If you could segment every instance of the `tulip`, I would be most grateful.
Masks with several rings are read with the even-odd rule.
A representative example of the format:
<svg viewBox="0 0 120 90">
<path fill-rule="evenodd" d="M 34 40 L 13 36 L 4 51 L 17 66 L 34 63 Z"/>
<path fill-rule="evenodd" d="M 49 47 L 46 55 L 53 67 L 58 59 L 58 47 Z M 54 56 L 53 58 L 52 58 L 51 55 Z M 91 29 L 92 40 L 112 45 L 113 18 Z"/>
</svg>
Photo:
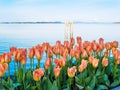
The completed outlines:
<svg viewBox="0 0 120 90">
<path fill-rule="evenodd" d="M 8 64 L 6 63 L 0 63 L 0 77 L 2 77 L 8 68 Z"/>
<path fill-rule="evenodd" d="M 4 59 L 6 63 L 10 63 L 11 59 L 11 54 L 7 52 L 6 54 L 5 52 Z"/>
<path fill-rule="evenodd" d="M 111 48 L 111 43 L 109 42 L 108 41 L 105 45 L 107 51 L 111 49 L 112 47 Z"/>
<path fill-rule="evenodd" d="M 86 47 L 86 51 L 89 56 L 92 52 L 92 49 L 90 45 Z"/>
<path fill-rule="evenodd" d="M 10 52 L 12 56 L 13 56 L 15 52 L 17 49 L 16 47 L 10 47 Z"/>
<path fill-rule="evenodd" d="M 65 66 L 66 62 L 66 59 L 62 57 L 63 58 L 58 59 L 60 58 L 56 58 L 54 61 L 54 62 L 56 65 L 57 66 L 61 67 Z"/>
<path fill-rule="evenodd" d="M 35 81 L 39 81 L 44 74 L 44 72 L 42 68 L 40 68 L 33 71 L 33 78 Z"/>
<path fill-rule="evenodd" d="M 82 52 L 82 57 L 85 58 L 87 57 L 87 53 L 84 49 Z"/>
<path fill-rule="evenodd" d="M 62 43 L 58 40 L 57 42 L 56 40 L 56 46 L 60 48 L 61 44 Z"/>
<path fill-rule="evenodd" d="M 74 67 L 68 68 L 67 73 L 68 71 L 68 75 L 71 79 L 72 78 L 74 77 L 77 70 L 76 71 L 76 66 L 72 66 Z"/>
<path fill-rule="evenodd" d="M 45 69 L 48 70 L 48 68 L 51 64 L 52 62 L 51 58 L 47 58 L 45 62 Z"/>
<path fill-rule="evenodd" d="M 78 36 L 76 39 L 77 39 L 77 44 L 80 45 L 82 44 L 82 38 Z"/>
<path fill-rule="evenodd" d="M 34 47 L 33 48 L 29 48 L 28 51 L 28 56 L 31 60 L 33 58 L 35 54 Z"/>
<path fill-rule="evenodd" d="M 80 51 L 79 50 L 75 50 L 75 58 L 78 59 L 80 58 Z"/>
<path fill-rule="evenodd" d="M 96 51 L 98 46 L 98 44 L 95 40 L 91 43 L 92 45 L 93 52 L 94 51 Z"/>
<path fill-rule="evenodd" d="M 55 66 L 54 69 L 54 74 L 56 78 L 59 77 L 60 73 L 60 68 L 57 66 Z"/>
<path fill-rule="evenodd" d="M 20 64 L 24 66 L 26 64 L 27 58 L 24 56 L 22 56 L 20 60 Z"/>
<path fill-rule="evenodd" d="M 92 64 L 94 57 L 95 56 L 90 56 L 89 59 L 89 63 Z"/>
<path fill-rule="evenodd" d="M 107 57 L 108 55 L 108 51 L 105 51 L 104 53 L 104 57 Z"/>
<path fill-rule="evenodd" d="M 88 61 L 87 60 L 83 60 L 82 59 L 81 64 L 78 68 L 79 73 L 80 72 L 84 72 L 82 71 L 87 67 Z"/>
<path fill-rule="evenodd" d="M 95 69 L 98 65 L 99 60 L 96 58 L 95 57 L 92 61 L 92 64 Z"/>
<path fill-rule="evenodd" d="M 70 38 L 70 46 L 73 47 L 73 46 L 75 43 L 75 42 L 74 38 Z"/>
<path fill-rule="evenodd" d="M 65 58 L 67 58 L 68 54 L 68 49 L 66 49 L 68 48 L 64 49 L 63 56 Z"/>
<path fill-rule="evenodd" d="M 112 43 L 112 47 L 117 48 L 118 48 L 118 41 L 113 41 Z"/>
<path fill-rule="evenodd" d="M 51 48 L 49 48 L 47 54 L 48 52 L 48 57 L 51 58 L 52 58 L 53 54 L 53 52 Z"/>
<path fill-rule="evenodd" d="M 108 58 L 106 58 L 104 57 L 102 61 L 102 65 L 105 67 L 108 66 Z"/>
<path fill-rule="evenodd" d="M 75 56 L 75 52 L 74 49 L 71 49 L 70 53 L 70 57 L 73 58 Z"/>
<path fill-rule="evenodd" d="M 99 44 L 103 44 L 104 43 L 104 39 L 103 38 L 99 38 Z"/>
</svg>

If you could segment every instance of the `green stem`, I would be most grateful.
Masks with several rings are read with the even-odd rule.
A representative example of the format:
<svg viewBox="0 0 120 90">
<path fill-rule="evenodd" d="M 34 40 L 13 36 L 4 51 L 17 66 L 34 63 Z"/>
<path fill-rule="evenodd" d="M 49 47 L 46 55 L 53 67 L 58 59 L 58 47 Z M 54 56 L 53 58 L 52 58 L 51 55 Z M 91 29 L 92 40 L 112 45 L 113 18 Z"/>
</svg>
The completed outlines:
<svg viewBox="0 0 120 90">
<path fill-rule="evenodd" d="M 39 90 L 41 90 L 41 80 L 36 82 L 38 89 Z"/>
<path fill-rule="evenodd" d="M 38 68 L 40 68 L 40 60 L 38 60 Z"/>
<path fill-rule="evenodd" d="M 30 59 L 30 67 L 32 71 L 32 59 Z"/>
<path fill-rule="evenodd" d="M 1 88 L 0 89 L 2 90 L 2 76 L 1 79 Z"/>
<path fill-rule="evenodd" d="M 59 78 L 58 76 L 57 81 L 58 90 L 62 90 L 60 88 L 60 76 Z"/>
<path fill-rule="evenodd" d="M 34 69 L 34 58 L 33 60 L 33 71 Z"/>
<path fill-rule="evenodd" d="M 69 89 L 72 90 L 72 78 L 69 78 Z"/>
<path fill-rule="evenodd" d="M 10 65 L 8 63 L 8 80 L 10 86 Z"/>
</svg>

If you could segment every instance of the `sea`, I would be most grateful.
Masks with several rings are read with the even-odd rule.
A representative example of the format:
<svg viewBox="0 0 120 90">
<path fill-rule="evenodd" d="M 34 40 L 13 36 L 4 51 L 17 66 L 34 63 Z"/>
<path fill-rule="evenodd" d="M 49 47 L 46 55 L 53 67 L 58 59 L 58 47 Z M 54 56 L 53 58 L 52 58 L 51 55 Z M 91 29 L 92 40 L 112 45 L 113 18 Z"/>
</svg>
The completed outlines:
<svg viewBox="0 0 120 90">
<path fill-rule="evenodd" d="M 65 35 L 65 24 L 63 23 L 59 23 L 55 24 L 53 23 L 35 24 L 18 24 L 13 23 L 15 24 L 0 24 L 0 54 L 1 54 L 5 52 L 9 52 L 10 47 L 13 46 L 17 47 L 18 48 L 29 48 L 38 44 L 42 44 L 44 42 L 48 42 L 52 45 L 54 45 L 57 40 L 59 40 L 63 43 Z M 107 42 L 117 40 L 119 43 L 120 41 L 120 24 L 108 23 L 75 23 L 73 26 L 73 35 L 75 39 L 77 36 L 81 36 L 83 40 L 83 41 L 88 40 L 90 41 L 95 40 L 97 41 L 100 37 L 104 38 L 105 42 Z M 9 73 L 13 74 L 14 70 L 13 59 L 10 64 L 11 72 Z M 46 57 L 44 53 L 42 60 L 41 61 L 41 67 L 44 67 L 44 64 Z M 26 68 L 29 69 L 30 67 L 30 61 L 28 58 L 27 61 Z M 37 65 L 37 61 L 35 57 L 35 65 Z"/>
</svg>

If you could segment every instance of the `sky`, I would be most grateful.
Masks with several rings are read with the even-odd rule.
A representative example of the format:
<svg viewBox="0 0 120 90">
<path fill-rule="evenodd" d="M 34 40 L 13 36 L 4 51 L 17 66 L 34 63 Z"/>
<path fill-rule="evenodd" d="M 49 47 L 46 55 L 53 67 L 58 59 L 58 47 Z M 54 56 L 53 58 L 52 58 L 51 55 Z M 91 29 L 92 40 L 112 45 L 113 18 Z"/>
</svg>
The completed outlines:
<svg viewBox="0 0 120 90">
<path fill-rule="evenodd" d="M 0 0 L 0 20 L 1 22 L 6 21 L 64 21 L 68 20 L 72 21 L 76 21 L 80 20 L 81 21 L 102 21 L 109 22 L 113 21 L 118 22 L 120 21 L 120 0 Z"/>
</svg>

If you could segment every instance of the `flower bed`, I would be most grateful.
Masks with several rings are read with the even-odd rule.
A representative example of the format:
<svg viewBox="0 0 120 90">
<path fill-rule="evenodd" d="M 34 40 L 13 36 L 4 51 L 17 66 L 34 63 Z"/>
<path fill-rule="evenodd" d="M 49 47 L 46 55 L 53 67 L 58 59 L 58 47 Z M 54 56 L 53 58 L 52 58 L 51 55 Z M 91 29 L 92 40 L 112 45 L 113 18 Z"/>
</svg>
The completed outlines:
<svg viewBox="0 0 120 90">
<path fill-rule="evenodd" d="M 106 89 L 110 89 L 116 87 L 120 85 L 120 51 L 118 48 L 118 43 L 117 41 L 109 42 L 104 43 L 104 39 L 100 38 L 98 42 L 94 40 L 95 41 L 89 42 L 91 41 L 86 41 L 82 42 L 82 38 L 77 36 L 76 41 L 77 41 L 75 44 L 75 39 L 71 37 L 70 41 L 64 41 L 63 45 L 60 41 L 56 41 L 56 44 L 53 46 L 46 42 L 40 45 L 35 46 L 28 49 L 22 48 L 11 47 L 9 52 L 4 53 L 0 55 L 0 65 L 1 89 L 20 90 L 50 90 L 62 90 L 60 89 L 69 90 L 77 90 L 81 89 L 90 90 L 96 89 L 97 90 Z M 9 65 L 12 59 L 13 57 L 14 65 L 14 73 L 11 77 L 10 75 L 10 69 Z M 44 51 L 46 55 L 46 59 L 43 67 L 40 66 L 40 63 L 44 53 Z M 26 65 L 27 57 L 30 58 L 30 68 L 26 70 Z M 38 62 L 36 66 L 35 66 L 33 57 L 36 57 Z M 5 74 L 7 69 L 8 71 L 8 75 Z"/>
</svg>

